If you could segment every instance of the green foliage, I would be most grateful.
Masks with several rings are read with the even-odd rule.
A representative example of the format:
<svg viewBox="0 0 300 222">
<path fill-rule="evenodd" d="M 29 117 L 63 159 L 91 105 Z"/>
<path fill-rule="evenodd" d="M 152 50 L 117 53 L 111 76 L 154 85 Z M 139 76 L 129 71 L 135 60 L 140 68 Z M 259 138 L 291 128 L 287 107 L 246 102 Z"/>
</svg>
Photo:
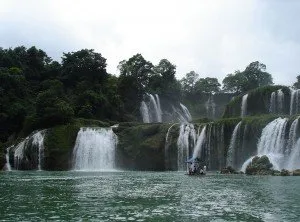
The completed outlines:
<svg viewBox="0 0 300 222">
<path fill-rule="evenodd" d="M 268 85 L 272 85 L 273 84 L 273 80 L 271 74 L 265 72 L 267 66 L 257 61 L 249 64 L 243 72 L 237 71 L 233 74 L 229 74 L 224 78 L 223 83 L 223 87 L 224 91 L 236 93 L 243 93 L 255 88 Z"/>
<path fill-rule="evenodd" d="M 70 53 L 64 53 L 62 59 L 62 74 L 61 78 L 64 83 L 68 86 L 75 86 L 77 82 L 82 81 L 88 81 L 93 84 L 97 83 L 101 83 L 107 78 L 106 65 L 106 59 L 102 57 L 100 53 L 97 53 L 93 50 L 84 49 L 79 51 Z"/>
<path fill-rule="evenodd" d="M 270 103 L 270 99 L 272 92 L 274 92 L 280 89 L 284 92 L 285 97 L 285 101 L 283 113 L 281 114 L 288 114 L 289 112 L 290 91 L 288 87 L 284 86 L 277 85 L 275 86 L 265 86 L 250 90 L 248 93 L 247 106 L 247 115 L 253 116 L 255 115 L 268 114 L 269 112 Z M 241 115 L 241 106 L 243 94 L 239 96 L 237 96 L 231 101 L 227 104 L 223 117 L 223 118 L 236 117 Z"/>
<path fill-rule="evenodd" d="M 300 89 L 300 75 L 298 75 L 297 78 L 297 82 L 296 82 L 293 84 L 293 88 L 298 89 Z"/>
<path fill-rule="evenodd" d="M 180 81 L 182 86 L 182 89 L 187 92 L 190 92 L 188 93 L 194 92 L 195 88 L 195 85 L 199 77 L 199 74 L 193 71 L 189 71 L 191 72 L 187 73 L 185 77 Z"/>
<path fill-rule="evenodd" d="M 195 84 L 195 91 L 202 93 L 216 93 L 220 91 L 220 88 L 221 84 L 219 83 L 217 78 L 213 78 L 208 77 L 204 78 L 200 78 Z"/>
</svg>

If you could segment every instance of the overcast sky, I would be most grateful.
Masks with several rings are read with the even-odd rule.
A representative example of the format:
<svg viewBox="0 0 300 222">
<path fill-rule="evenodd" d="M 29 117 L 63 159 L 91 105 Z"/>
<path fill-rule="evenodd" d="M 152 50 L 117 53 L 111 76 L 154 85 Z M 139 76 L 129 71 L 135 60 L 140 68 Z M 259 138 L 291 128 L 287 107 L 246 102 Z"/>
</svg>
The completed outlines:
<svg viewBox="0 0 300 222">
<path fill-rule="evenodd" d="M 300 1 L 294 0 L 201 0 L 96 0 L 0 0 L 0 47 L 6 48 L 22 45 L 29 47 L 33 45 L 46 51 L 49 56 L 56 60 L 60 60 L 63 52 L 75 51 L 84 48 L 92 48 L 101 53 L 107 59 L 108 71 L 113 74 L 118 73 L 117 66 L 120 61 L 129 58 L 137 53 L 141 53 L 145 58 L 154 64 L 158 63 L 160 59 L 165 58 L 177 66 L 177 79 L 182 78 L 187 72 L 194 70 L 202 77 L 217 77 L 221 82 L 226 75 L 238 69 L 242 70 L 251 62 L 257 60 L 267 65 L 267 71 L 273 75 L 275 83 L 290 85 L 296 81 L 296 76 L 300 74 Z"/>
</svg>

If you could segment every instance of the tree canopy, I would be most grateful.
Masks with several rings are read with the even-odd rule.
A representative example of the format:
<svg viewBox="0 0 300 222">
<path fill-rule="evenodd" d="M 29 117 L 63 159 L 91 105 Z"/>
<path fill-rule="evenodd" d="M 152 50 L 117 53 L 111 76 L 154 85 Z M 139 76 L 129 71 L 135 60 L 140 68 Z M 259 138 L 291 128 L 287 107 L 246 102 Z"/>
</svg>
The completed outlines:
<svg viewBox="0 0 300 222">
<path fill-rule="evenodd" d="M 299 75 L 295 78 L 297 78 L 297 81 L 293 84 L 293 88 L 298 89 L 300 89 L 300 75 Z"/>
<path fill-rule="evenodd" d="M 223 90 L 229 92 L 237 93 L 241 93 L 246 92 L 252 89 L 259 87 L 273 84 L 273 79 L 271 75 L 267 72 L 266 71 L 266 65 L 261 63 L 257 61 L 254 62 L 250 63 L 243 72 L 237 71 L 236 70 L 234 74 L 229 74 L 224 78 L 223 83 Z"/>
<path fill-rule="evenodd" d="M 59 124 L 64 124 L 72 121 L 76 118 L 89 118 L 107 121 L 136 121 L 138 116 L 140 103 L 145 93 L 156 93 L 164 96 L 165 100 L 178 102 L 183 98 L 188 98 L 192 95 L 204 94 L 220 92 L 220 84 L 216 78 L 206 77 L 199 78 L 199 74 L 192 70 L 180 81 L 176 79 L 176 65 L 166 59 L 161 59 L 156 65 L 144 58 L 140 53 L 120 62 L 118 67 L 120 72 L 119 76 L 106 73 L 106 59 L 99 53 L 91 49 L 84 49 L 73 52 L 63 53 L 61 62 L 54 61 L 44 51 L 33 46 L 29 48 L 20 45 L 19 47 L 6 49 L 0 48 L 0 142 L 5 142 L 11 134 L 20 132 L 24 127 L 32 130 L 49 127 Z M 266 66 L 258 62 L 252 62 L 243 72 L 237 71 L 233 74 L 227 75 L 223 82 L 223 89 L 228 92 L 240 93 L 259 86 L 272 84 L 272 76 L 266 72 Z M 298 76 L 298 82 L 294 84 L 294 88 L 299 88 L 300 77 Z"/>
</svg>

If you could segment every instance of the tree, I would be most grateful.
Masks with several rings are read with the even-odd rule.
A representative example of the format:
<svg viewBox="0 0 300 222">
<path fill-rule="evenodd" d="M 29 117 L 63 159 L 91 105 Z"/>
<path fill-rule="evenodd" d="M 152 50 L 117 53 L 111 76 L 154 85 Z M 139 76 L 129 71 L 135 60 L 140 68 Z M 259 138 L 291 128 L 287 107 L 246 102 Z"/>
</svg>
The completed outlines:
<svg viewBox="0 0 300 222">
<path fill-rule="evenodd" d="M 293 85 L 293 88 L 298 89 L 300 89 L 300 75 L 299 75 L 295 78 L 297 78 L 297 83 L 296 81 Z"/>
<path fill-rule="evenodd" d="M 195 87 L 195 84 L 199 77 L 199 74 L 195 73 L 197 72 L 191 71 L 189 73 L 188 72 L 184 78 L 182 78 L 181 83 L 183 90 L 187 92 L 193 92 Z"/>
<path fill-rule="evenodd" d="M 244 75 L 238 70 L 237 72 L 236 70 L 234 74 L 228 74 L 224 79 L 222 83 L 223 83 L 223 89 L 224 91 L 238 94 L 243 92 L 245 91 L 244 86 L 246 81 L 247 81 Z"/>
<path fill-rule="evenodd" d="M 106 59 L 99 53 L 94 52 L 94 50 L 83 49 L 76 52 L 68 53 L 64 53 L 62 59 L 62 75 L 61 80 L 68 86 L 75 86 L 77 82 L 82 81 L 88 81 L 92 83 L 101 83 L 107 78 L 106 65 Z"/>
<path fill-rule="evenodd" d="M 229 74 L 224 78 L 223 83 L 223 88 L 224 90 L 229 92 L 240 93 L 248 91 L 255 88 L 268 85 L 272 85 L 273 83 L 273 79 L 270 73 L 265 72 L 266 70 L 266 65 L 263 64 L 257 61 L 249 64 L 243 72 L 237 71 L 233 74 Z"/>
<path fill-rule="evenodd" d="M 215 93 L 220 91 L 220 88 L 221 84 L 219 83 L 217 78 L 213 78 L 207 77 L 205 78 L 200 78 L 195 84 L 195 89 L 197 92 L 204 93 Z"/>
<path fill-rule="evenodd" d="M 160 75 L 162 78 L 164 82 L 171 81 L 175 80 L 176 66 L 174 65 L 166 59 L 162 59 L 157 66 L 154 67 L 154 72 Z"/>
<path fill-rule="evenodd" d="M 49 80 L 45 82 L 44 81 L 43 86 L 45 90 L 39 93 L 36 100 L 36 115 L 40 120 L 44 126 L 49 127 L 59 124 L 68 123 L 74 116 L 74 111 L 72 107 L 64 96 L 63 91 L 63 85 L 60 81 L 56 80 Z"/>
<path fill-rule="evenodd" d="M 270 74 L 266 72 L 266 65 L 257 61 L 249 64 L 243 72 L 244 75 L 247 81 L 244 87 L 246 91 L 259 87 L 273 84 L 273 79 L 271 75 Z"/>
<path fill-rule="evenodd" d="M 133 77 L 134 81 L 136 81 L 137 82 L 133 84 L 136 84 L 139 90 L 139 92 L 141 92 L 148 86 L 149 80 L 153 74 L 153 64 L 150 62 L 145 60 L 143 56 L 140 54 L 136 54 L 128 60 L 124 60 L 120 62 L 118 67 L 120 71 L 120 75 L 123 77 Z"/>
</svg>

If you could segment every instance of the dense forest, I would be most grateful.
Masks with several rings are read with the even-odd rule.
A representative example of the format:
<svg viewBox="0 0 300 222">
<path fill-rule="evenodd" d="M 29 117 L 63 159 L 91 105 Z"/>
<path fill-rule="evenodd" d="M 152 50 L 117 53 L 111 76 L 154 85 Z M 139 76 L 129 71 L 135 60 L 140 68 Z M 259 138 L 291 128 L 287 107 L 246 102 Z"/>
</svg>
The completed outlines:
<svg viewBox="0 0 300 222">
<path fill-rule="evenodd" d="M 118 67 L 119 75 L 107 73 L 106 68 L 106 59 L 100 54 L 91 49 L 84 49 L 75 52 L 63 53 L 61 62 L 54 61 L 42 50 L 35 47 L 28 48 L 22 46 L 8 49 L 0 48 L 0 142 L 5 143 L 11 135 L 15 135 L 22 130 L 28 133 L 36 129 L 46 128 L 70 122 L 76 118 L 95 119 L 106 121 L 116 121 L 120 122 L 137 121 L 139 114 L 139 106 L 145 92 L 163 95 L 166 99 L 176 101 L 194 98 L 203 94 L 228 93 L 235 95 L 242 94 L 257 87 L 273 84 L 272 75 L 266 72 L 266 66 L 258 61 L 250 63 L 243 71 L 236 71 L 226 76 L 222 82 L 222 88 L 217 78 L 203 77 L 193 71 L 189 72 L 180 80 L 175 79 L 176 66 L 166 59 L 161 59 L 159 63 L 155 65 L 145 59 L 141 54 L 137 54 L 126 60 L 121 61 Z M 293 86 L 300 89 L 300 76 L 298 76 L 297 81 Z"/>
</svg>

